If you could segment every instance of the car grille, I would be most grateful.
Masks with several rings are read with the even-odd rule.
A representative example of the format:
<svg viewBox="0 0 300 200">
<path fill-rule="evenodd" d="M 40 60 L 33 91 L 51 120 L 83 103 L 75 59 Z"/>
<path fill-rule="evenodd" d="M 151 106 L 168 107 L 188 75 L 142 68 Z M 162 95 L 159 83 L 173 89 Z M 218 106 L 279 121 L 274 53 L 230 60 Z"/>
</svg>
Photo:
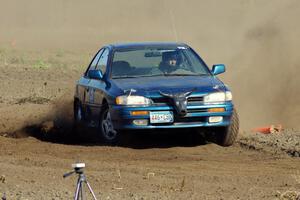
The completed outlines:
<svg viewBox="0 0 300 200">
<path fill-rule="evenodd" d="M 152 101 L 156 104 L 170 104 L 170 99 L 166 97 L 160 97 L 158 98 L 152 98 Z M 199 97 L 188 97 L 188 104 L 199 103 L 203 103 L 203 96 Z"/>
<path fill-rule="evenodd" d="M 200 97 L 188 97 L 188 103 L 193 102 L 201 102 L 202 103 L 203 102 L 203 98 L 205 97 L 202 96 Z"/>
<path fill-rule="evenodd" d="M 161 98 L 152 98 L 152 101 L 156 104 L 162 104 L 169 103 L 169 101 L 170 103 L 169 98 L 163 97 L 159 97 Z"/>
<path fill-rule="evenodd" d="M 185 117 L 183 118 L 177 117 L 174 118 L 174 123 L 181 122 L 187 123 L 194 122 L 206 122 L 206 117 Z"/>
</svg>

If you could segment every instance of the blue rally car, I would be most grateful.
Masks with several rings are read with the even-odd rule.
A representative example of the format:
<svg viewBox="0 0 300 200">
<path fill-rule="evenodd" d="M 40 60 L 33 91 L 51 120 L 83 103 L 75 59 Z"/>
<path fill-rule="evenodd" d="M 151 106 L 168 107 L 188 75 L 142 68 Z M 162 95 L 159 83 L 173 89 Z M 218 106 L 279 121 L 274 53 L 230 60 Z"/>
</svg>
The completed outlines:
<svg viewBox="0 0 300 200">
<path fill-rule="evenodd" d="M 77 82 L 74 100 L 74 119 L 76 124 L 84 124 L 88 126 L 97 127 L 100 134 L 104 141 L 111 144 L 117 142 L 122 130 L 143 129 L 166 129 L 193 128 L 197 131 L 203 132 L 220 145 L 229 146 L 233 144 L 237 136 L 239 127 L 239 120 L 232 101 L 232 95 L 228 87 L 215 76 L 226 71 L 223 64 L 213 65 L 211 71 L 197 53 L 188 45 L 180 43 L 131 43 L 124 44 L 107 45 L 100 49 L 94 57 L 84 74 Z"/>
</svg>

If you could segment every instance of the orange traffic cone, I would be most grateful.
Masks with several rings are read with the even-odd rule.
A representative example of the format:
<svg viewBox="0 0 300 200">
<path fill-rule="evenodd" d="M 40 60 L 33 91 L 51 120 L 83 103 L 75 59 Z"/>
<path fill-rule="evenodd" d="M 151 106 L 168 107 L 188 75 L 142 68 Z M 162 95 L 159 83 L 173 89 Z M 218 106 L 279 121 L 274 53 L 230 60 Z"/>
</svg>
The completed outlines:
<svg viewBox="0 0 300 200">
<path fill-rule="evenodd" d="M 265 134 L 276 133 L 281 132 L 282 130 L 282 125 L 280 124 L 278 125 L 273 125 L 262 127 L 260 127 L 252 129 L 252 132 L 257 132 Z"/>
</svg>

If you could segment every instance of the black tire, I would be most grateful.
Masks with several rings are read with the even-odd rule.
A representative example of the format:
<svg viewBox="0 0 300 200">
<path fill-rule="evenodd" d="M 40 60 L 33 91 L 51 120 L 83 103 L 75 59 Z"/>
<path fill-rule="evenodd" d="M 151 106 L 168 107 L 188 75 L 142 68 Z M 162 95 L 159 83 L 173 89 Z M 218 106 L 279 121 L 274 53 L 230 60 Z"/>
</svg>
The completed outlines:
<svg viewBox="0 0 300 200">
<path fill-rule="evenodd" d="M 83 108 L 80 102 L 80 101 L 75 99 L 74 102 L 74 114 L 72 131 L 72 136 L 78 137 L 83 130 L 84 128 L 84 121 L 85 117 Z"/>
<path fill-rule="evenodd" d="M 239 118 L 236 110 L 234 108 L 233 114 L 231 120 L 231 124 L 227 127 L 223 127 L 217 130 L 215 134 L 216 138 L 216 143 L 224 147 L 233 145 L 237 137 L 239 130 Z"/>
<path fill-rule="evenodd" d="M 114 130 L 110 115 L 109 108 L 109 106 L 108 105 L 104 105 L 103 109 L 101 112 L 100 117 L 99 128 L 101 133 L 101 137 L 102 141 L 106 144 L 112 145 L 116 145 L 119 143 L 120 139 L 120 134 L 115 130 Z"/>
</svg>

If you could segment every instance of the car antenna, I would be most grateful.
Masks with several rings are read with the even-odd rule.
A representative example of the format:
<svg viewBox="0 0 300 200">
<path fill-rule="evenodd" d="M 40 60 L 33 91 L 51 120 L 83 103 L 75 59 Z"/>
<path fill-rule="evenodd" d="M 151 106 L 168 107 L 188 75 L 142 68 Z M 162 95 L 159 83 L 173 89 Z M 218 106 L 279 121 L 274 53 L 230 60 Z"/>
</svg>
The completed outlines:
<svg viewBox="0 0 300 200">
<path fill-rule="evenodd" d="M 167 5 L 166 0 L 164 0 L 164 6 L 167 10 L 168 8 L 171 23 L 174 37 L 175 37 L 175 41 L 178 42 L 178 35 L 175 23 L 175 18 L 171 8 L 166 5 L 166 3 Z"/>
</svg>

